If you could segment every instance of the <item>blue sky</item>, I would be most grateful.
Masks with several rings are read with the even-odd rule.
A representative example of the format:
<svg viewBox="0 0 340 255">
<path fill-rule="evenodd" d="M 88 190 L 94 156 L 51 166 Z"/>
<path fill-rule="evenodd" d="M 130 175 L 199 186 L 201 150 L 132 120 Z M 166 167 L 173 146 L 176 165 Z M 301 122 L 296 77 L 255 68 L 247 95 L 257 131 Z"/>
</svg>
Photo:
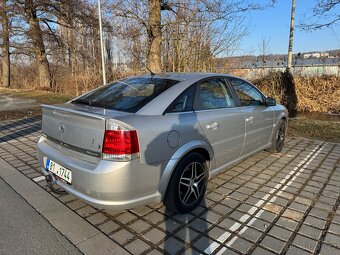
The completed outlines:
<svg viewBox="0 0 340 255">
<path fill-rule="evenodd" d="M 259 55 L 259 45 L 261 42 L 263 37 L 270 39 L 269 51 L 273 54 L 287 53 L 288 45 L 289 28 L 290 20 L 291 0 L 278 0 L 274 8 L 270 8 L 263 11 L 253 12 L 249 13 L 250 23 L 252 28 L 248 36 L 243 41 L 237 54 L 240 55 L 254 54 Z M 306 32 L 302 31 L 298 28 L 295 28 L 294 38 L 293 53 L 313 51 L 321 51 L 340 48 L 340 25 L 337 25 L 333 30 L 326 28 L 318 31 Z M 317 0 L 296 0 L 296 4 L 295 23 L 298 24 L 303 20 L 304 15 L 309 16 L 312 14 L 312 9 Z"/>
</svg>

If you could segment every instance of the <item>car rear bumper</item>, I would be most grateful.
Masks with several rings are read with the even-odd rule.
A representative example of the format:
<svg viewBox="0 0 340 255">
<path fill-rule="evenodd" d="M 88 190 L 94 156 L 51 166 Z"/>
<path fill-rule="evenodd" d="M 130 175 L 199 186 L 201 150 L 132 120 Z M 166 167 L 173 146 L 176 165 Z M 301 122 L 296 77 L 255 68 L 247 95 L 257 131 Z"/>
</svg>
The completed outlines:
<svg viewBox="0 0 340 255">
<path fill-rule="evenodd" d="M 116 162 L 85 156 L 79 153 L 72 152 L 68 149 L 56 144 L 42 136 L 38 143 L 38 158 L 42 167 L 41 168 L 44 175 L 51 174 L 45 170 L 46 164 L 46 160 L 49 159 L 72 171 L 72 183 L 69 184 L 52 176 L 56 184 L 64 189 L 69 193 L 98 208 L 118 210 L 122 210 L 132 208 L 143 204 L 161 201 L 161 195 L 157 190 L 162 170 L 163 163 L 148 165 L 140 164 L 138 159 L 127 162 Z"/>
</svg>

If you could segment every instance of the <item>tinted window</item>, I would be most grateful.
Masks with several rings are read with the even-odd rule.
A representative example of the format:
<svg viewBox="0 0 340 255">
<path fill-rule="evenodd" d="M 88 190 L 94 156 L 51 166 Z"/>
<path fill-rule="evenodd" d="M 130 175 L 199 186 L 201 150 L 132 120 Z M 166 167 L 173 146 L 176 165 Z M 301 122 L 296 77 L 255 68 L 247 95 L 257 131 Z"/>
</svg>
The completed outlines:
<svg viewBox="0 0 340 255">
<path fill-rule="evenodd" d="M 179 82 L 174 80 L 149 77 L 134 77 L 118 81 L 100 88 L 71 102 L 74 103 L 81 103 L 104 108 L 109 109 L 130 112 L 136 112 L 153 99 L 172 86 Z"/>
<path fill-rule="evenodd" d="M 215 109 L 221 108 L 234 107 L 235 104 L 230 92 L 225 85 L 224 81 L 220 79 L 214 79 L 205 81 L 198 85 L 198 99 L 197 106 L 198 110 L 202 110 Z"/>
<path fill-rule="evenodd" d="M 264 104 L 262 95 L 261 94 L 255 87 L 246 82 L 242 80 L 236 79 L 229 79 L 229 80 L 234 88 L 239 98 L 242 107 L 243 106 L 253 106 L 262 105 Z"/>
<path fill-rule="evenodd" d="M 166 111 L 167 113 L 184 112 L 192 111 L 193 109 L 194 88 L 194 87 L 195 86 L 192 86 L 187 89 L 179 96 L 175 99 L 173 103 L 170 105 Z"/>
</svg>

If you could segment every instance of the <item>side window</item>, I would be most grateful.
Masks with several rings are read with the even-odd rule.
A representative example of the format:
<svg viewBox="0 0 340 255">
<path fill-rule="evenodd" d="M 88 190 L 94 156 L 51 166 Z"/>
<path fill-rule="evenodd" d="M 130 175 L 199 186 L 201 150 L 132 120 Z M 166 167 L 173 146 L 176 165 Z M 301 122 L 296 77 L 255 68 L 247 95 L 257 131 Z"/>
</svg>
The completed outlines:
<svg viewBox="0 0 340 255">
<path fill-rule="evenodd" d="M 233 79 L 229 79 L 230 82 L 234 88 L 239 98 L 242 107 L 243 106 L 253 106 L 264 105 L 264 103 L 263 98 L 261 94 L 255 87 L 248 83 L 242 80 L 231 78 Z"/>
<path fill-rule="evenodd" d="M 198 96 L 197 100 L 197 104 L 195 103 L 197 110 L 205 110 L 222 108 L 235 107 L 235 103 L 230 92 L 222 79 L 211 79 L 200 83 L 197 87 L 198 91 L 197 96 Z"/>
<path fill-rule="evenodd" d="M 194 86 L 192 86 L 187 89 L 173 101 L 173 103 L 169 106 L 165 112 L 168 113 L 185 112 L 192 111 L 193 109 L 194 88 Z"/>
</svg>

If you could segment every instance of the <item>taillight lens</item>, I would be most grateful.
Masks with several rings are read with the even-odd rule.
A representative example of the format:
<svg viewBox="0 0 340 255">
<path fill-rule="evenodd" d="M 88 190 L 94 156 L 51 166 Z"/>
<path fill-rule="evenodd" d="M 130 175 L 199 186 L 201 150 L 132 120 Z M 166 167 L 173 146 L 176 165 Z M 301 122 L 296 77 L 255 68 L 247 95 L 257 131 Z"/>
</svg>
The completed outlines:
<svg viewBox="0 0 340 255">
<path fill-rule="evenodd" d="M 103 151 L 103 158 L 107 159 L 130 160 L 138 155 L 139 151 L 139 145 L 138 138 L 136 130 L 105 130 L 102 153 Z"/>
</svg>

